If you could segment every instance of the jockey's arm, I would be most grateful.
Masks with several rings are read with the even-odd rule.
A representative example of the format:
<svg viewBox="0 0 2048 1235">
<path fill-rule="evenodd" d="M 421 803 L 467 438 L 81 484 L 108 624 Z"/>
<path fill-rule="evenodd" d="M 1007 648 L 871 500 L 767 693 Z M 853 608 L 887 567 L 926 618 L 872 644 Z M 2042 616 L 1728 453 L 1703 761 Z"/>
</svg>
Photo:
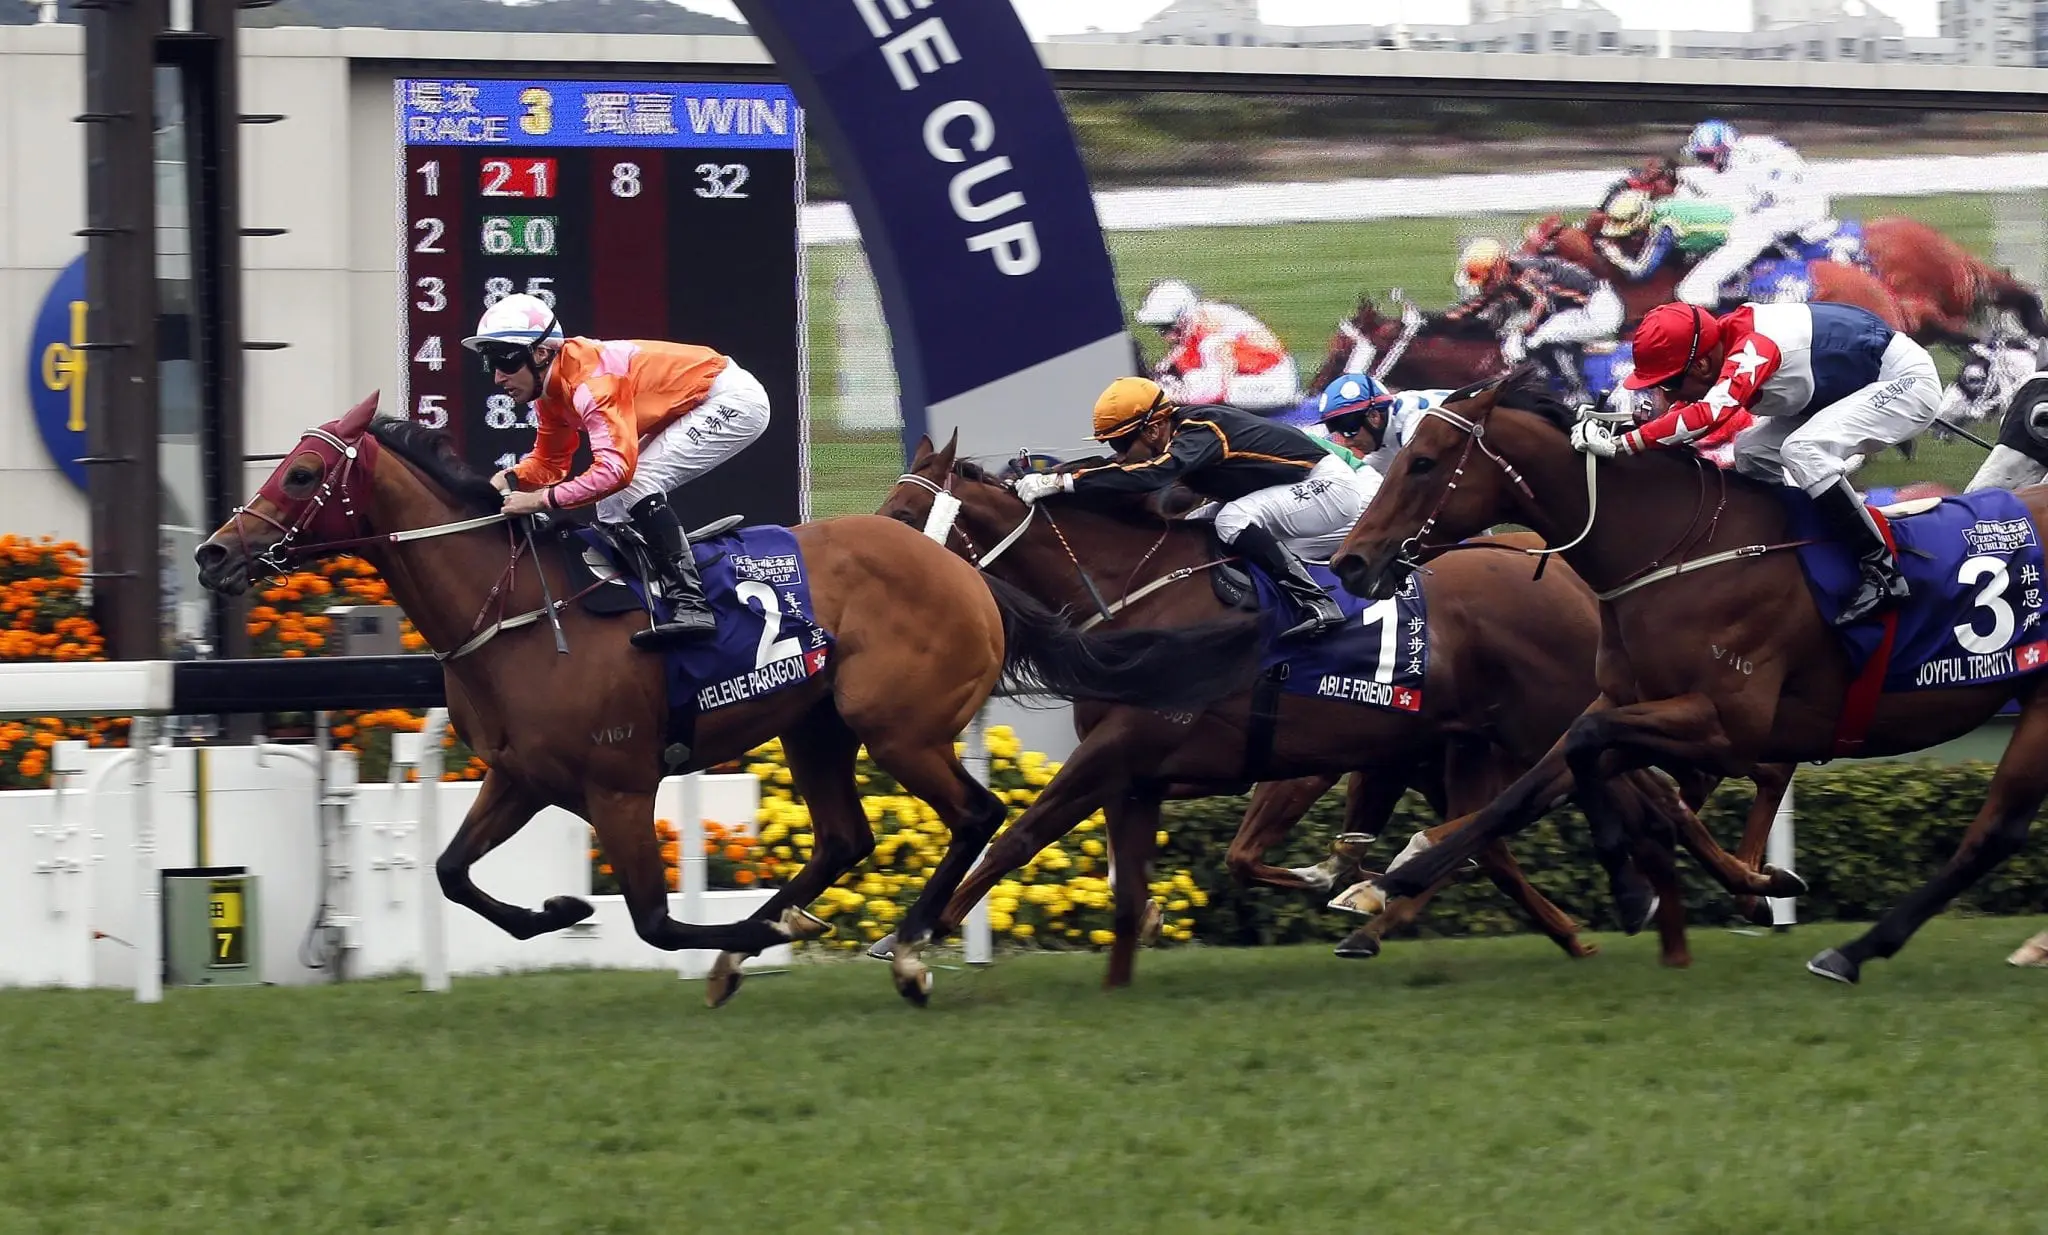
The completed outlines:
<svg viewBox="0 0 2048 1235">
<path fill-rule="evenodd" d="M 1224 399 L 1229 379 L 1235 374 L 1233 338 L 1220 331 L 1207 335 L 1197 348 L 1184 353 L 1186 359 L 1170 393 L 1180 403 L 1197 405 L 1217 403 Z"/>
<path fill-rule="evenodd" d="M 1672 229 L 1667 224 L 1654 227 L 1637 255 L 1632 258 L 1611 241 L 1602 236 L 1596 242 L 1603 257 L 1630 281 L 1641 281 L 1656 269 L 1669 253 L 1675 241 Z"/>
<path fill-rule="evenodd" d="M 637 465 L 638 437 L 632 409 L 622 403 L 616 379 L 596 376 L 579 385 L 571 395 L 575 420 L 566 427 L 571 456 L 579 429 L 589 441 L 593 462 L 584 472 L 564 482 L 558 478 L 566 472 L 567 456 L 562 456 L 563 465 L 555 471 L 556 480 L 537 483 L 551 483 L 550 502 L 560 509 L 592 504 L 629 484 Z M 541 449 L 542 438 L 537 438 L 536 455 Z M 541 416 L 545 435 L 548 416 Z M 514 469 L 524 484 L 528 477 Z"/>
<path fill-rule="evenodd" d="M 1745 336 L 1730 352 L 1715 383 L 1702 400 L 1675 405 L 1669 411 L 1617 439 L 1621 451 L 1631 454 L 1691 444 L 1718 432 L 1750 406 L 1765 383 L 1783 363 L 1777 346 L 1759 334 Z"/>
<path fill-rule="evenodd" d="M 543 405 L 535 408 L 538 427 L 533 448 L 509 470 L 520 488 L 530 490 L 544 488 L 567 477 L 580 441 L 580 429 L 575 421 L 553 414 Z"/>
<path fill-rule="evenodd" d="M 1223 442 L 1214 429 L 1199 421 L 1185 425 L 1174 437 L 1168 450 L 1141 463 L 1121 464 L 1080 470 L 1071 474 L 1071 493 L 1082 496 L 1107 495 L 1141 495 L 1156 492 L 1183 480 L 1191 474 L 1222 459 L 1224 455 Z"/>
</svg>

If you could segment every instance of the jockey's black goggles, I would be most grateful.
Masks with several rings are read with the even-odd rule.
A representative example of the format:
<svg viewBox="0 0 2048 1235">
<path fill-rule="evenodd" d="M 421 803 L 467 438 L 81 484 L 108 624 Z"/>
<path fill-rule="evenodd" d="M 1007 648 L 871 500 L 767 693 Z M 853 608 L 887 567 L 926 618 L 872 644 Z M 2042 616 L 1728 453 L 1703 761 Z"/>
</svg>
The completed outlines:
<svg viewBox="0 0 2048 1235">
<path fill-rule="evenodd" d="M 1378 401 L 1334 415 L 1322 422 L 1329 432 L 1351 437 L 1366 428 L 1371 428 L 1376 435 L 1381 431 L 1390 401 Z"/>
<path fill-rule="evenodd" d="M 478 351 L 486 370 L 493 373 L 516 373 L 530 364 L 532 360 L 531 352 L 527 346 L 519 344 L 486 342 L 478 345 Z"/>
</svg>

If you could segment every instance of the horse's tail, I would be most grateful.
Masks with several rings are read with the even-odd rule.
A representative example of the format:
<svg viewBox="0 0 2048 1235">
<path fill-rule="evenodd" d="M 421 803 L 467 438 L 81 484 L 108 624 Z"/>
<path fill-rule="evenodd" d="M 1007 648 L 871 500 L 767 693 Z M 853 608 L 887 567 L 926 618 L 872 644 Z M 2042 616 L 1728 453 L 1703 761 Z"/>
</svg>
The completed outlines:
<svg viewBox="0 0 2048 1235">
<path fill-rule="evenodd" d="M 1260 642 L 1258 618 L 1245 616 L 1180 627 L 1085 632 L 1013 585 L 983 574 L 1002 618 L 1005 641 L 1004 687 L 1016 693 L 1171 710 L 1197 709 L 1249 688 L 1257 668 Z"/>
<path fill-rule="evenodd" d="M 2008 271 L 1974 259 L 1974 273 L 1985 298 L 1999 307 L 2015 314 L 2028 334 L 2035 338 L 2048 338 L 2048 317 L 2039 294 L 2021 282 Z"/>
</svg>

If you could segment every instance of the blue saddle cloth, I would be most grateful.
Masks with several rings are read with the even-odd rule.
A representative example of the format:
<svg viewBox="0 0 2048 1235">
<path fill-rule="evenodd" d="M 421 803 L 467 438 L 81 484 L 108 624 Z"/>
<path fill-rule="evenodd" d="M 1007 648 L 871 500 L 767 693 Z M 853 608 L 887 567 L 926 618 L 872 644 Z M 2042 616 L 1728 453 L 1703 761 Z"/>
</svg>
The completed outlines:
<svg viewBox="0 0 2048 1235">
<path fill-rule="evenodd" d="M 1343 626 L 1316 639 L 1280 639 L 1279 633 L 1299 620 L 1294 608 L 1263 571 L 1249 568 L 1258 595 L 1265 643 L 1261 671 L 1280 681 L 1283 692 L 1413 713 L 1421 711 L 1428 658 L 1428 634 L 1425 601 L 1417 574 L 1409 577 L 1398 596 L 1382 601 L 1366 601 L 1344 590 L 1329 570 L 1310 564 L 1308 573 L 1333 597 L 1348 619 Z"/>
<path fill-rule="evenodd" d="M 705 713 L 765 696 L 803 682 L 825 667 L 833 640 L 814 620 L 804 560 L 792 532 L 777 524 L 742 527 L 692 546 L 705 593 L 718 621 L 715 634 L 662 652 L 670 708 Z M 577 535 L 611 561 L 644 604 L 647 586 L 619 563 L 619 553 L 595 530 L 583 529 Z M 670 607 L 657 597 L 655 609 L 666 616 Z"/>
<path fill-rule="evenodd" d="M 2018 497 L 2004 490 L 1983 490 L 1942 500 L 1924 513 L 1902 514 L 1889 520 L 1901 567 L 1913 597 L 1898 609 L 1893 648 L 1883 687 L 1887 692 L 1984 684 L 2025 676 L 2048 666 L 2048 631 L 2043 631 L 2043 550 L 2030 517 Z M 1831 538 L 1811 498 L 1790 487 L 1783 489 L 1790 538 L 1817 540 L 1796 551 L 1822 618 L 1832 622 L 1853 595 L 1858 579 L 1857 563 L 1847 547 Z M 1855 672 L 1862 671 L 1882 640 L 1883 614 L 1837 631 Z"/>
</svg>

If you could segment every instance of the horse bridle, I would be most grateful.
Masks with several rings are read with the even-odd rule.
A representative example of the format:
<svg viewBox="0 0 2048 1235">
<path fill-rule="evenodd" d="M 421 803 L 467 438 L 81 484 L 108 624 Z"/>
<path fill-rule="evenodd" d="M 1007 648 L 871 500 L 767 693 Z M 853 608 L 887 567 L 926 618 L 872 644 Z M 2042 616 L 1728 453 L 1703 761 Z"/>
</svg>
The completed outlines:
<svg viewBox="0 0 2048 1235">
<path fill-rule="evenodd" d="M 1433 546 L 1424 543 L 1459 487 L 1475 449 L 1496 465 L 1526 500 L 1534 502 L 1534 492 L 1519 471 L 1485 441 L 1486 423 L 1493 405 L 1489 404 L 1476 418 L 1469 418 L 1443 408 L 1431 407 L 1422 409 L 1422 415 L 1439 419 L 1464 433 L 1465 441 L 1449 478 L 1429 512 L 1414 534 L 1403 541 L 1396 553 L 1396 561 L 1411 571 L 1422 569 L 1423 555 L 1454 550 L 1467 542 Z M 1523 550 L 1532 554 L 1558 552 L 1563 550 Z"/>
</svg>

